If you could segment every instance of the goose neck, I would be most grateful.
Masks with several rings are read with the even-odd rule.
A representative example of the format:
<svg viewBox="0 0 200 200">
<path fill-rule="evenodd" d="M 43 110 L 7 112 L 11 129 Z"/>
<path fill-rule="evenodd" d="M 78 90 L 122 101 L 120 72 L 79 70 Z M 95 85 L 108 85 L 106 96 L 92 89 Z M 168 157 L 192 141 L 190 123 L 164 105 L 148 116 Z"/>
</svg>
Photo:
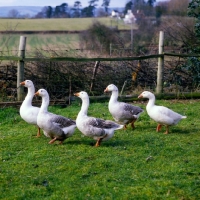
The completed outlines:
<svg viewBox="0 0 200 200">
<path fill-rule="evenodd" d="M 28 90 L 28 92 L 26 96 L 24 101 L 29 104 L 32 105 L 32 100 L 34 96 L 35 92 L 35 88 L 31 87 L 29 87 Z"/>
<path fill-rule="evenodd" d="M 42 99 L 42 104 L 40 110 L 42 112 L 47 112 L 49 104 L 49 96 L 43 96 Z"/>
<path fill-rule="evenodd" d="M 153 97 L 150 97 L 147 105 L 147 109 L 149 109 L 155 105 L 155 96 L 151 96 Z"/>
<path fill-rule="evenodd" d="M 116 90 L 112 91 L 112 92 L 110 100 L 111 102 L 116 101 L 117 101 L 118 97 L 118 90 Z"/>
<path fill-rule="evenodd" d="M 84 99 L 82 100 L 81 113 L 83 115 L 87 115 L 89 104 L 89 99 Z"/>
</svg>

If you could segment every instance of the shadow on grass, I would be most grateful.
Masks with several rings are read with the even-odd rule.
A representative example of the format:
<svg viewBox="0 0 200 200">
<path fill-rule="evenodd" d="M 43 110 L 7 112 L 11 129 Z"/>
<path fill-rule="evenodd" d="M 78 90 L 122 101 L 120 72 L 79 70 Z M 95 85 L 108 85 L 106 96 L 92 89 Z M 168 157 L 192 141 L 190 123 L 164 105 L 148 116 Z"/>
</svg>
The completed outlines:
<svg viewBox="0 0 200 200">
<path fill-rule="evenodd" d="M 171 128 L 170 126 L 169 133 L 170 134 L 191 134 L 197 132 L 197 130 L 196 129 L 191 127 L 190 129 L 188 128 L 186 128 L 182 129 L 184 128 L 175 127 Z"/>
<path fill-rule="evenodd" d="M 109 147 L 118 147 L 130 145 L 132 144 L 132 142 L 128 140 L 117 140 L 113 138 L 107 141 L 102 141 L 101 145 L 100 144 L 100 148 L 102 146 Z M 82 145 L 90 147 L 89 146 L 95 147 L 96 141 L 91 138 L 91 140 L 87 139 L 88 140 L 69 140 L 71 141 L 64 140 L 66 141 L 62 144 L 65 145 Z"/>
</svg>

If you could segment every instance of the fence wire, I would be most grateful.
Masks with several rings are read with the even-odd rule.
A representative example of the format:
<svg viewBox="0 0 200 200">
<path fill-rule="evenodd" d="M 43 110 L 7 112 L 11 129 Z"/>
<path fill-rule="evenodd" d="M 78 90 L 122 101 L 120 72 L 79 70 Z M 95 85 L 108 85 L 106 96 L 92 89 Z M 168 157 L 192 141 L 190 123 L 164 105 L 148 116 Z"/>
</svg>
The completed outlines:
<svg viewBox="0 0 200 200">
<path fill-rule="evenodd" d="M 96 62 L 80 62 L 64 61 L 54 62 L 50 61 L 38 62 L 25 62 L 24 80 L 28 79 L 33 81 L 36 89 L 45 88 L 49 93 L 51 100 L 61 100 L 65 101 L 69 96 L 73 96 L 73 93 L 81 90 L 87 91 L 90 95 L 95 96 L 104 95 L 103 92 L 107 85 L 112 83 L 116 85 L 119 89 L 120 92 L 124 85 L 124 94 L 128 95 L 137 94 L 143 90 L 150 90 L 154 91 L 156 87 L 157 69 L 157 58 L 152 58 L 140 61 L 101 61 L 97 67 Z M 180 70 L 180 67 L 184 61 L 177 58 L 167 60 L 165 60 L 164 71 L 164 92 L 190 91 L 194 89 L 191 84 L 192 80 L 187 71 Z M 2 61 L 0 67 L 0 97 L 1 101 L 17 101 L 17 61 L 8 62 Z M 80 57 L 80 51 L 69 52 L 45 51 L 36 50 L 35 52 L 27 52 L 25 56 L 33 56 L 41 58 L 52 56 L 68 56 L 72 54 Z M 24 87 L 24 94 L 25 96 L 28 90 Z M 81 56 L 84 56 L 82 52 Z"/>
</svg>

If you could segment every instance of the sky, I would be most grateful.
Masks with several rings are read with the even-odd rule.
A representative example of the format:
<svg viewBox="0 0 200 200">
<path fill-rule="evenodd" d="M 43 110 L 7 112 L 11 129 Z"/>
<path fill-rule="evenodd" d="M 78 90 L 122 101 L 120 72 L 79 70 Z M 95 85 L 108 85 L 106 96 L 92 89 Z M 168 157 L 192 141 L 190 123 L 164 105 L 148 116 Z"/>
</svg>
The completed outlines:
<svg viewBox="0 0 200 200">
<path fill-rule="evenodd" d="M 69 6 L 73 6 L 75 1 L 78 1 L 76 0 L 0 0 L 0 6 L 43 6 L 50 6 L 54 7 L 63 3 L 67 3 Z M 110 0 L 110 4 L 109 7 L 124 7 L 125 5 L 129 0 Z M 81 3 L 83 7 L 85 7 L 89 5 L 88 2 L 90 0 L 79 0 Z M 101 6 L 103 1 L 104 0 L 99 0 L 98 2 L 98 6 Z M 163 1 L 161 0 L 157 0 L 157 2 L 159 1 Z"/>
</svg>

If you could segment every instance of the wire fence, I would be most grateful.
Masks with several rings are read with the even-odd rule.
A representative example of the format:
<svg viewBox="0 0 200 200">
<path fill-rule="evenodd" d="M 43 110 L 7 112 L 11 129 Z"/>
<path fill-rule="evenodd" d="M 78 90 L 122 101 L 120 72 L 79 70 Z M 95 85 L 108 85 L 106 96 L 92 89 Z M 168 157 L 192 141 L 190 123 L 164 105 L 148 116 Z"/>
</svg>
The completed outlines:
<svg viewBox="0 0 200 200">
<path fill-rule="evenodd" d="M 54 61 L 42 59 L 39 61 L 26 61 L 24 71 L 24 79 L 32 80 L 36 89 L 45 88 L 49 93 L 52 100 L 61 100 L 65 101 L 75 92 L 83 90 L 87 91 L 92 96 L 99 96 L 104 95 L 103 91 L 107 85 L 112 83 L 118 86 L 120 92 L 125 85 L 123 94 L 130 95 L 136 95 L 143 90 L 150 90 L 155 91 L 157 74 L 157 58 L 148 58 L 150 59 L 139 60 L 105 61 L 99 61 L 98 68 L 96 65 L 97 61 L 78 61 Z M 172 59 L 166 60 L 164 66 L 164 92 L 189 92 L 195 89 L 191 87 L 192 78 L 186 72 L 182 72 L 176 69 L 185 61 L 176 57 Z M 0 70 L 0 86 L 1 90 L 0 93 L 1 101 L 17 101 L 17 61 L 13 61 L 10 63 L 1 63 Z M 26 93 L 26 88 L 23 88 L 25 95 Z"/>
<path fill-rule="evenodd" d="M 198 89 L 193 87 L 191 74 L 186 70 L 180 70 L 180 66 L 185 62 L 185 58 L 190 57 L 195 55 L 167 53 L 146 55 L 135 57 L 129 56 L 123 57 L 123 54 L 120 56 L 113 51 L 112 55 L 104 57 L 94 57 L 89 50 L 85 51 L 79 49 L 64 51 L 51 49 L 47 50 L 35 49 L 35 51 L 26 51 L 26 57 L 20 57 L 18 51 L 8 52 L 1 52 L 0 59 L 0 98 L 1 102 L 17 102 L 17 87 L 19 62 L 24 62 L 24 70 L 23 79 L 26 80 L 28 79 L 33 81 L 36 89 L 44 88 L 49 92 L 51 100 L 56 102 L 60 101 L 65 102 L 70 101 L 74 92 L 81 91 L 83 90 L 88 92 L 90 96 L 105 96 L 103 92 L 107 85 L 113 83 L 118 87 L 121 95 L 137 95 L 143 90 L 148 90 L 155 91 L 157 86 L 157 80 L 158 58 L 162 57 L 164 61 L 163 66 L 163 88 L 164 92 L 169 93 L 190 92 Z M 27 92 L 27 88 L 22 88 L 24 97 Z"/>
<path fill-rule="evenodd" d="M 83 90 L 87 91 L 90 95 L 95 96 L 103 95 L 103 91 L 108 84 L 112 83 L 116 84 L 120 91 L 125 82 L 126 86 L 125 88 L 126 94 L 131 94 L 133 90 L 137 87 L 137 82 L 140 82 L 140 87 L 155 87 L 154 79 L 156 75 L 156 69 L 147 70 L 148 63 L 142 61 L 141 65 L 144 66 L 138 74 L 138 61 L 101 61 L 96 69 L 95 67 L 96 61 L 85 62 L 63 61 L 58 62 L 46 61 L 45 60 L 41 62 L 30 61 L 32 62 L 26 62 L 24 70 L 24 79 L 32 80 L 36 88 L 36 90 L 41 88 L 45 88 L 49 93 L 52 99 L 56 100 L 60 99 L 64 100 L 75 92 Z M 1 65 L 0 70 L 0 79 L 1 95 L 2 101 L 17 101 L 17 61 L 12 64 Z M 24 93 L 26 93 L 26 88 L 24 88 Z"/>
</svg>

